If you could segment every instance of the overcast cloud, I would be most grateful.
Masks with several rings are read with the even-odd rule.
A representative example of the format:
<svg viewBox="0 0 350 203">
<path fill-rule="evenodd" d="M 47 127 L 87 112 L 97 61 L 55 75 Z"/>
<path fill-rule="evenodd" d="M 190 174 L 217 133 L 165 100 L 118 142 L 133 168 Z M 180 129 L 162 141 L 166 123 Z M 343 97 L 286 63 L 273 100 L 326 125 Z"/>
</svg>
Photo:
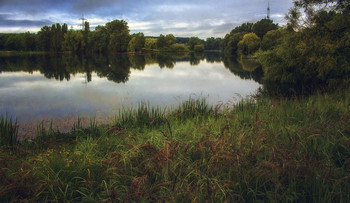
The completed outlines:
<svg viewBox="0 0 350 203">
<path fill-rule="evenodd" d="M 270 2 L 271 12 L 271 19 L 275 22 L 281 25 L 285 24 L 284 16 L 292 6 L 292 0 L 193 0 L 179 0 L 175 1 L 163 0 L 59 0 L 0 0 L 0 32 L 23 32 L 28 31 L 35 32 L 45 25 L 50 25 L 53 23 L 65 23 L 77 29 L 82 15 L 89 21 L 92 28 L 98 25 L 103 25 L 107 22 L 117 19 L 122 19 L 128 22 L 131 33 L 142 32 L 147 36 L 156 36 L 171 33 L 176 36 L 183 37 L 198 36 L 202 38 L 211 37 L 222 37 L 236 26 L 246 22 L 255 22 L 266 17 L 266 10 L 268 2 Z"/>
</svg>

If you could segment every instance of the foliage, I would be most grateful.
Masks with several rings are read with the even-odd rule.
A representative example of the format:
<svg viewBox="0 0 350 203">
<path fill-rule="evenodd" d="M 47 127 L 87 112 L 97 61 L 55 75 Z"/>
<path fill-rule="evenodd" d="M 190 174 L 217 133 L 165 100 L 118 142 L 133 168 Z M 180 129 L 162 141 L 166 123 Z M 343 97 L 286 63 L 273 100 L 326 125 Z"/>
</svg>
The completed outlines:
<svg viewBox="0 0 350 203">
<path fill-rule="evenodd" d="M 112 52 L 126 52 L 128 47 L 128 44 L 130 40 L 129 28 L 126 21 L 121 20 L 116 20 L 106 23 L 106 29 L 109 35 L 109 40 L 108 49 Z"/>
<path fill-rule="evenodd" d="M 163 49 L 164 50 L 168 50 L 174 43 L 175 45 L 176 39 L 173 34 L 169 34 L 165 35 L 165 36 L 161 34 L 157 39 L 157 48 L 161 50 Z"/>
<path fill-rule="evenodd" d="M 294 0 L 294 7 L 290 9 L 289 13 L 286 17 L 288 21 L 288 28 L 290 29 L 299 30 L 306 27 L 310 27 L 318 24 L 319 17 L 322 16 L 322 13 L 335 12 L 343 15 L 348 18 L 350 13 L 350 4 L 348 0 L 315 0 L 311 1 L 307 0 Z M 302 13 L 307 14 L 302 16 Z"/>
<path fill-rule="evenodd" d="M 64 50 L 71 51 L 71 52 L 80 53 L 85 50 L 85 45 L 84 36 L 82 32 L 78 32 L 71 30 L 66 33 L 65 32 L 63 44 Z"/>
<path fill-rule="evenodd" d="M 89 46 L 93 52 L 102 53 L 106 53 L 108 50 L 109 38 L 109 34 L 105 26 L 97 26 L 95 29 L 95 31 L 91 32 L 88 37 L 88 42 Z"/>
<path fill-rule="evenodd" d="M 205 48 L 203 44 L 198 44 L 194 46 L 194 50 L 192 51 L 197 52 L 203 52 Z"/>
<path fill-rule="evenodd" d="M 205 42 L 205 50 L 220 50 L 220 46 L 222 39 L 220 38 L 209 37 L 211 38 L 207 38 Z"/>
<path fill-rule="evenodd" d="M 170 46 L 170 51 L 173 52 L 189 52 L 189 51 L 188 47 L 184 44 L 180 44 L 176 43 Z"/>
<path fill-rule="evenodd" d="M 32 33 L 26 32 L 23 35 L 22 39 L 21 37 L 22 50 L 25 51 L 35 51 L 37 49 L 36 40 L 36 35 Z"/>
<path fill-rule="evenodd" d="M 153 38 L 145 38 L 145 49 L 148 50 L 152 50 L 157 49 L 157 39 Z"/>
<path fill-rule="evenodd" d="M 6 40 L 4 46 L 5 47 L 9 50 L 21 50 L 20 37 L 19 35 L 10 35 Z"/>
<path fill-rule="evenodd" d="M 164 35 L 161 34 L 158 38 L 157 41 L 157 48 L 159 49 L 163 49 L 161 48 L 167 47 L 167 41 Z"/>
<path fill-rule="evenodd" d="M 282 41 L 284 36 L 287 34 L 284 29 L 278 29 L 276 30 L 272 30 L 266 33 L 263 38 L 261 42 L 261 49 L 264 51 L 273 49 L 276 46 L 280 44 L 281 44 Z"/>
<path fill-rule="evenodd" d="M 255 23 L 244 23 L 241 25 L 234 28 L 230 33 L 226 34 L 225 38 L 222 40 L 221 49 L 224 54 L 229 55 L 235 55 L 239 54 L 248 55 L 247 47 L 242 44 L 241 49 L 242 50 L 238 50 L 239 46 L 239 42 L 242 41 L 244 35 L 249 33 L 253 33 L 255 34 L 261 39 L 270 31 L 278 29 L 278 25 L 273 23 L 273 21 L 269 19 L 263 19 Z M 255 46 L 253 51 L 248 54 L 251 54 L 256 51 Z"/>
<path fill-rule="evenodd" d="M 238 50 L 241 55 L 250 55 L 255 53 L 260 47 L 260 41 L 261 41 L 259 37 L 254 33 L 249 33 L 244 35 L 242 40 L 238 43 Z"/>
<path fill-rule="evenodd" d="M 134 36 L 133 36 L 129 42 L 128 47 L 128 51 L 134 52 L 135 51 L 141 51 L 145 46 L 145 38 L 143 33 L 139 33 Z"/>
<path fill-rule="evenodd" d="M 241 33 L 248 33 L 253 32 L 254 23 L 243 23 L 243 24 L 234 28 L 230 33 L 230 34 Z"/>
<path fill-rule="evenodd" d="M 229 56 L 233 55 L 237 55 L 238 53 L 238 43 L 242 40 L 245 33 L 235 33 L 231 34 L 226 34 L 226 35 L 222 42 L 222 51 L 225 55 L 229 55 Z"/>
<path fill-rule="evenodd" d="M 67 23 L 62 25 L 58 24 L 54 24 L 51 26 L 46 26 L 42 27 L 40 31 L 38 33 L 38 41 L 40 49 L 44 51 L 59 52 L 63 51 L 62 50 L 62 43 L 64 39 L 64 34 L 67 33 L 68 29 Z"/>
<path fill-rule="evenodd" d="M 288 31 L 281 31 L 282 36 L 276 41 L 271 50 L 268 50 L 262 53 L 260 58 L 264 68 L 266 82 L 276 84 L 271 86 L 277 86 L 282 87 L 281 91 L 287 92 L 287 90 L 311 92 L 315 89 L 328 89 L 330 90 L 348 86 L 349 81 L 350 67 L 349 50 L 350 38 L 350 21 L 349 14 L 345 12 L 342 13 L 337 11 L 338 6 L 336 6 L 339 2 L 333 5 L 335 9 L 329 7 L 316 11 L 311 11 L 309 7 L 317 5 L 322 8 L 323 2 L 311 3 L 301 2 L 297 1 L 296 5 L 304 5 L 306 10 L 309 24 L 294 24 L 299 21 L 290 16 L 289 26 Z M 297 33 L 291 28 L 298 29 Z"/>
<path fill-rule="evenodd" d="M 175 44 L 176 40 L 175 36 L 172 34 L 167 34 L 165 37 L 166 42 L 166 46 L 169 47 L 174 44 Z"/>
<path fill-rule="evenodd" d="M 277 30 L 278 28 L 278 24 L 274 24 L 272 20 L 270 19 L 261 19 L 260 21 L 256 22 L 253 26 L 252 32 L 256 34 L 258 37 L 262 39 L 266 33 L 272 30 Z"/>
<path fill-rule="evenodd" d="M 202 41 L 197 37 L 192 37 L 189 39 L 189 43 L 188 41 L 187 45 L 191 51 L 194 51 L 195 46 L 198 45 L 202 45 Z"/>
<path fill-rule="evenodd" d="M 68 28 L 67 24 L 54 24 L 51 26 L 43 26 L 37 34 L 26 32 L 27 33 L 11 34 L 4 34 L 0 33 L 0 50 L 11 51 L 27 51 L 61 52 L 68 51 L 78 53 L 98 53 L 117 52 L 136 51 L 149 50 L 174 51 L 173 48 L 181 48 L 177 45 L 171 48 L 175 43 L 182 44 L 187 44 L 191 38 L 176 38 L 173 34 L 161 35 L 158 37 L 151 37 L 145 38 L 143 33 L 139 33 L 130 35 L 129 27 L 126 21 L 122 20 L 114 20 L 103 25 L 99 25 L 92 32 L 90 29 L 90 23 L 86 21 L 84 24 L 83 30 L 73 30 L 73 28 L 68 32 Z M 205 49 L 219 49 L 221 38 L 208 38 L 205 44 Z M 70 44 L 69 40 L 75 43 L 76 44 Z M 83 36 L 83 41 L 81 41 L 81 33 Z"/>
</svg>

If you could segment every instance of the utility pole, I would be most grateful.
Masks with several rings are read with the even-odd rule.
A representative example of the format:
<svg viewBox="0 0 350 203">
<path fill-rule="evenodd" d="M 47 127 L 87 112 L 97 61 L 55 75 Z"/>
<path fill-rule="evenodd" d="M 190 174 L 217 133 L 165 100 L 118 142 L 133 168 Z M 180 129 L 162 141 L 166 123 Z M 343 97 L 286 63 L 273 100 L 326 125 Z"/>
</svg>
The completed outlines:
<svg viewBox="0 0 350 203">
<path fill-rule="evenodd" d="M 85 30 L 85 21 L 88 19 L 85 19 L 83 14 L 82 13 L 82 18 L 78 19 L 82 21 L 82 22 L 81 26 L 83 31 Z"/>
<path fill-rule="evenodd" d="M 270 5 L 268 1 L 267 14 L 267 19 L 270 19 Z"/>
</svg>

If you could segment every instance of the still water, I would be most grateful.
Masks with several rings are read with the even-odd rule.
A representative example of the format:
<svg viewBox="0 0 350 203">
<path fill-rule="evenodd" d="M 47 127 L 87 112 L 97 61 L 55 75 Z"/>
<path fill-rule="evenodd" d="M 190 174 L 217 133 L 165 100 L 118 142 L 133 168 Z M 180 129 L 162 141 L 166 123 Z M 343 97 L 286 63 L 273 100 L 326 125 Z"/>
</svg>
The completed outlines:
<svg viewBox="0 0 350 203">
<path fill-rule="evenodd" d="M 259 87 L 262 76 L 262 70 L 256 62 L 248 61 L 239 61 L 221 57 L 219 53 L 205 53 L 193 55 L 163 55 L 165 54 L 92 56 L 56 55 L 34 55 L 0 56 L 0 114 L 16 117 L 20 123 L 25 123 L 39 121 L 46 118 L 85 117 L 99 117 L 116 115 L 120 109 L 125 108 L 137 107 L 140 103 L 146 103 L 152 106 L 169 107 L 174 107 L 183 101 L 192 98 L 205 97 L 210 104 L 234 102 L 256 92 Z"/>
</svg>

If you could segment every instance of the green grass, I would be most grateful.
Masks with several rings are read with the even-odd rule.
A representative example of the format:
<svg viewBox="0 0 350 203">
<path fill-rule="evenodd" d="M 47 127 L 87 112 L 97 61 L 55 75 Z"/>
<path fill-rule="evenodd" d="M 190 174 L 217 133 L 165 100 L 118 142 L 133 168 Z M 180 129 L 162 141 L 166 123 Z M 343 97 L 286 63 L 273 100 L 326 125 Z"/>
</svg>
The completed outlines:
<svg viewBox="0 0 350 203">
<path fill-rule="evenodd" d="M 1 115 L 0 120 L 0 146 L 12 146 L 17 144 L 18 136 L 18 128 L 17 119 L 13 122 L 12 117 L 8 118 L 7 113 L 5 116 Z"/>
<path fill-rule="evenodd" d="M 46 201 L 63 202 L 99 201 L 132 202 L 225 202 L 347 202 L 350 198 L 350 90 L 339 93 L 316 95 L 310 97 L 289 99 L 261 97 L 245 100 L 233 106 L 224 105 L 210 106 L 203 100 L 190 99 L 175 109 L 162 109 L 143 104 L 136 109 L 123 110 L 109 126 L 99 126 L 93 118 L 86 129 L 82 129 L 79 118 L 70 133 L 63 134 L 49 129 L 41 129 L 37 139 L 22 141 L 12 151 L 3 146 L 0 151 L 0 202 L 19 201 L 41 202 Z"/>
</svg>

